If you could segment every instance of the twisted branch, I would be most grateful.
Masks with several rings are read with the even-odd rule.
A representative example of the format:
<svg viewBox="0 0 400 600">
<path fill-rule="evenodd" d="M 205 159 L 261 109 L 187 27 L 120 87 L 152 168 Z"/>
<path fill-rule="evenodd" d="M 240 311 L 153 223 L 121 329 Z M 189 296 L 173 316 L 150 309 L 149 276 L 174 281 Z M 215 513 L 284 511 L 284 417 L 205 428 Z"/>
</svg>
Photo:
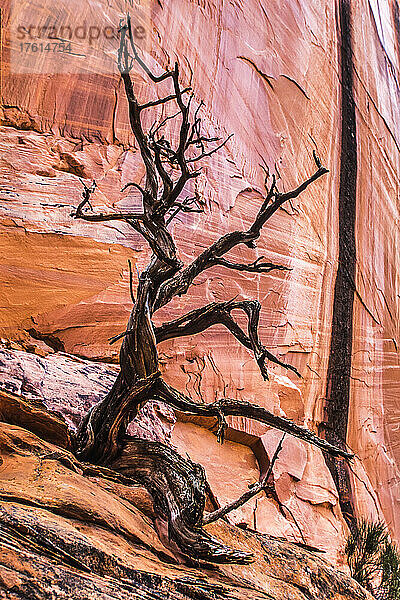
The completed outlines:
<svg viewBox="0 0 400 600">
<path fill-rule="evenodd" d="M 155 332 L 157 343 L 173 338 L 197 334 L 214 325 L 220 324 L 225 326 L 243 346 L 252 351 L 264 379 L 268 380 L 268 374 L 265 362 L 268 360 L 284 368 L 291 370 L 300 377 L 299 373 L 296 368 L 289 364 L 283 362 L 266 349 L 259 339 L 258 329 L 261 306 L 257 300 L 246 300 L 240 301 L 230 300 L 232 301 L 217 303 L 215 302 L 190 312 L 177 319 L 155 328 Z M 236 309 L 244 311 L 248 318 L 248 330 L 247 335 L 231 316 L 231 312 Z M 123 335 L 131 333 L 127 330 Z"/>
<path fill-rule="evenodd" d="M 198 404 L 168 384 L 161 377 L 155 384 L 155 392 L 158 398 L 170 406 L 180 411 L 195 415 L 219 418 L 220 413 L 224 416 L 236 416 L 250 418 L 290 434 L 311 444 L 326 452 L 332 456 L 344 458 L 348 460 L 353 459 L 353 454 L 339 448 L 320 438 L 315 434 L 306 428 L 298 425 L 286 418 L 272 414 L 263 407 L 244 401 L 240 401 L 228 398 L 224 398 L 209 404 Z"/>
</svg>

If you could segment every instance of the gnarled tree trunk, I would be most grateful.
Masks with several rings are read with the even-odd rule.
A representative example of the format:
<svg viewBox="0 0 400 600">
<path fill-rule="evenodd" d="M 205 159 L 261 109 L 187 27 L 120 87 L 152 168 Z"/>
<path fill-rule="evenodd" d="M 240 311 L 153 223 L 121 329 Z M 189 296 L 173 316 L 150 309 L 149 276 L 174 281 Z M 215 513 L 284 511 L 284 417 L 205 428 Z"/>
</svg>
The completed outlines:
<svg viewBox="0 0 400 600">
<path fill-rule="evenodd" d="M 218 265 L 230 270 L 265 273 L 284 267 L 267 262 L 261 257 L 248 264 L 235 263 L 224 256 L 239 244 L 254 248 L 264 225 L 283 204 L 303 192 L 309 185 L 327 172 L 314 152 L 315 173 L 292 191 L 280 193 L 277 188 L 275 178 L 266 173 L 265 182 L 266 195 L 250 228 L 245 231 L 234 231 L 219 238 L 185 267 L 179 259 L 175 242 L 167 226 L 179 212 L 202 212 L 202 200 L 197 196 L 183 198 L 186 183 L 201 173 L 195 166 L 199 161 L 217 151 L 229 138 L 209 149 L 208 144 L 219 142 L 218 138 L 209 138 L 201 133 L 200 105 L 192 112 L 193 93 L 180 87 L 178 65 L 158 76 L 153 74 L 139 56 L 133 42 L 129 16 L 126 25 L 122 26 L 118 62 L 128 103 L 131 128 L 137 141 L 146 171 L 145 187 L 136 182 L 128 183 L 141 193 L 143 204 L 143 212 L 98 214 L 92 210 L 90 199 L 96 188 L 95 182 L 89 187 L 84 183 L 83 197 L 74 217 L 93 222 L 123 220 L 143 236 L 152 250 L 151 262 L 140 275 L 136 296 L 126 331 L 113 339 L 123 339 L 120 355 L 121 371 L 108 395 L 85 416 L 76 435 L 76 454 L 81 460 L 105 465 L 124 473 L 146 486 L 152 495 L 156 509 L 168 522 L 170 536 L 182 551 L 193 558 L 217 562 L 242 562 L 250 560 L 249 554 L 226 548 L 202 529 L 202 520 L 205 503 L 205 478 L 203 469 L 162 444 L 126 437 L 126 427 L 147 400 L 158 399 L 186 413 L 215 416 L 219 421 L 218 438 L 223 441 L 226 415 L 237 415 L 255 419 L 308 441 L 335 456 L 350 457 L 348 453 L 333 446 L 310 431 L 253 404 L 223 398 L 211 404 L 198 404 L 164 382 L 159 371 L 157 344 L 165 340 L 199 333 L 216 324 L 224 325 L 238 341 L 253 353 L 264 379 L 268 379 L 267 362 L 271 361 L 297 373 L 295 368 L 282 362 L 265 348 L 258 336 L 260 304 L 252 300 L 235 300 L 212 303 L 158 327 L 152 321 L 153 314 L 176 296 L 186 293 L 197 276 L 207 269 Z M 135 95 L 129 71 L 135 60 L 153 82 L 171 81 L 174 93 L 163 98 L 140 105 Z M 142 112 L 154 106 L 175 103 L 179 110 L 144 132 L 141 119 Z M 170 118 L 181 118 L 178 146 L 174 148 L 161 132 Z M 243 310 L 247 320 L 247 331 L 238 324 L 232 315 L 233 310 Z"/>
</svg>

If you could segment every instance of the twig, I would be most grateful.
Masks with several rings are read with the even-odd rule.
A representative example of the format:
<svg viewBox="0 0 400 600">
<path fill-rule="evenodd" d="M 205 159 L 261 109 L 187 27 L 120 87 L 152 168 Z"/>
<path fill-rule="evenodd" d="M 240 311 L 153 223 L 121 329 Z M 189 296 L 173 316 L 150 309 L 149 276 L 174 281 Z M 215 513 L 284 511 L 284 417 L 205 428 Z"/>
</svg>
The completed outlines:
<svg viewBox="0 0 400 600">
<path fill-rule="evenodd" d="M 231 503 L 224 506 L 208 514 L 203 517 L 203 524 L 205 525 L 213 522 L 225 516 L 232 511 L 240 507 L 264 489 L 271 474 L 275 463 L 281 450 L 286 433 L 284 433 L 275 451 L 266 474 L 260 481 L 252 485 L 249 490 L 244 493 L 236 500 Z"/>
<path fill-rule="evenodd" d="M 131 261 L 132 260 L 128 259 L 129 271 L 129 282 L 130 294 L 133 305 L 136 301 L 134 296 L 133 287 L 133 278 Z"/>
<path fill-rule="evenodd" d="M 152 101 L 150 101 L 144 104 L 139 106 L 139 110 L 141 111 L 148 108 L 157 106 L 161 104 L 165 104 L 170 101 L 178 98 L 176 94 L 172 94 L 162 98 Z M 191 88 L 189 87 L 182 90 L 181 91 L 182 94 L 187 93 Z"/>
<path fill-rule="evenodd" d="M 122 187 L 121 192 L 124 192 L 127 188 L 131 186 L 134 187 L 140 191 L 143 196 L 146 194 L 142 187 L 137 183 L 135 182 L 129 182 Z"/>
<path fill-rule="evenodd" d="M 211 150 L 207 152 L 205 152 L 193 158 L 187 160 L 187 162 L 194 162 L 204 158 L 210 156 L 221 149 L 233 136 L 234 134 L 232 133 L 219 145 Z"/>
<path fill-rule="evenodd" d="M 300 527 L 293 513 L 289 507 L 282 503 L 276 498 L 278 501 L 279 506 L 281 510 L 283 509 L 287 511 L 293 520 L 294 523 L 301 536 L 303 544 L 307 545 L 307 543 L 302 532 Z"/>
<path fill-rule="evenodd" d="M 247 264 L 235 263 L 221 257 L 215 259 L 215 264 L 234 270 L 250 272 L 261 273 L 268 273 L 274 270 L 281 270 L 288 271 L 293 270 L 289 267 L 268 262 L 261 262 L 264 257 L 260 257 L 251 263 Z"/>
</svg>

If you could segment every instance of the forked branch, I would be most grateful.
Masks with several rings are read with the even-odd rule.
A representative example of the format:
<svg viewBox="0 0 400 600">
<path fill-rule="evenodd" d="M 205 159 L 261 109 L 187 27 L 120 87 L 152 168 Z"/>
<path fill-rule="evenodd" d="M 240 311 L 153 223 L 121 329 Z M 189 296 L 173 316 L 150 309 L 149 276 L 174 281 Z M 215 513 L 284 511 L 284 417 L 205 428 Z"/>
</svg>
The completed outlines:
<svg viewBox="0 0 400 600">
<path fill-rule="evenodd" d="M 232 300 L 227 302 L 213 303 L 192 311 L 173 321 L 163 324 L 155 329 L 157 343 L 173 338 L 197 334 L 204 331 L 210 327 L 219 324 L 225 326 L 243 346 L 252 351 L 264 379 L 269 379 L 266 364 L 267 360 L 292 371 L 300 377 L 299 373 L 296 368 L 289 364 L 283 362 L 266 349 L 259 339 L 258 330 L 261 305 L 257 300 Z M 246 313 L 248 321 L 247 334 L 233 318 L 231 314 L 233 310 L 240 310 Z"/>
<path fill-rule="evenodd" d="M 125 221 L 128 222 L 129 220 L 138 221 L 136 220 L 144 221 L 146 218 L 143 212 L 125 213 L 117 213 L 119 212 L 105 214 L 103 213 L 97 214 L 93 212 L 93 208 L 90 201 L 91 196 L 95 192 L 97 185 L 94 180 L 89 188 L 83 181 L 80 182 L 83 184 L 82 199 L 76 210 L 72 215 L 74 218 L 78 218 L 90 222 L 103 222 L 115 220 Z M 125 186 L 122 191 L 131 185 L 141 189 L 138 184 L 130 183 Z M 89 208 L 91 212 L 87 212 L 86 208 Z"/>
<path fill-rule="evenodd" d="M 255 248 L 255 243 L 266 223 L 285 202 L 298 196 L 312 183 L 329 171 L 321 166 L 320 159 L 314 154 L 315 163 L 318 167 L 314 174 L 296 188 L 286 193 L 280 193 L 276 187 L 275 177 L 273 175 L 271 185 L 253 222 L 249 229 L 245 231 L 233 231 L 222 236 L 199 255 L 195 260 L 160 287 L 153 306 L 153 312 L 165 305 L 175 296 L 185 294 L 197 276 L 214 265 L 227 253 L 238 245 L 243 244 L 251 248 Z M 226 261 L 224 265 L 234 269 L 238 266 L 234 263 L 233 267 Z"/>
<path fill-rule="evenodd" d="M 217 137 L 208 137 L 201 133 L 201 119 L 198 112 L 202 102 L 196 111 L 191 121 L 191 111 L 192 93 L 186 101 L 184 96 L 190 92 L 191 87 L 181 87 L 179 79 L 179 64 L 175 63 L 174 69 L 168 70 L 158 76 L 154 74 L 139 55 L 133 39 L 131 22 L 128 16 L 125 24 L 120 24 L 120 45 L 118 55 L 118 65 L 124 84 L 129 107 L 129 114 L 132 130 L 138 143 L 146 169 L 146 184 L 145 189 L 148 196 L 145 203 L 145 213 L 158 223 L 173 206 L 183 191 L 187 182 L 200 174 L 199 170 L 191 168 L 190 164 L 212 155 L 225 145 L 231 136 L 215 147 L 208 149 L 204 145 L 216 141 Z M 170 79 L 172 83 L 173 93 L 142 104 L 139 103 L 135 95 L 130 75 L 134 61 L 138 64 L 155 84 Z M 171 103 L 175 102 L 179 111 L 165 117 L 157 127 L 153 124 L 146 136 L 141 121 L 142 110 Z M 169 120 L 180 117 L 179 140 L 176 147 L 160 133 Z M 164 163 L 179 170 L 178 176 L 172 177 L 170 170 Z M 193 148 L 201 148 L 201 153 L 196 156 L 187 153 Z"/>
<path fill-rule="evenodd" d="M 284 271 L 288 271 L 292 270 L 288 267 L 268 262 L 263 262 L 264 256 L 258 258 L 254 261 L 252 263 L 246 264 L 235 263 L 221 257 L 215 259 L 215 264 L 234 270 L 249 272 L 260 273 L 269 273 L 277 270 Z"/>
<path fill-rule="evenodd" d="M 205 525 L 214 522 L 240 507 L 262 491 L 266 489 L 268 482 L 273 470 L 274 465 L 282 448 L 283 442 L 286 435 L 285 432 L 280 440 L 272 458 L 268 469 L 264 477 L 259 481 L 250 486 L 248 490 L 241 495 L 238 499 L 208 514 L 203 517 L 203 524 Z"/>
</svg>

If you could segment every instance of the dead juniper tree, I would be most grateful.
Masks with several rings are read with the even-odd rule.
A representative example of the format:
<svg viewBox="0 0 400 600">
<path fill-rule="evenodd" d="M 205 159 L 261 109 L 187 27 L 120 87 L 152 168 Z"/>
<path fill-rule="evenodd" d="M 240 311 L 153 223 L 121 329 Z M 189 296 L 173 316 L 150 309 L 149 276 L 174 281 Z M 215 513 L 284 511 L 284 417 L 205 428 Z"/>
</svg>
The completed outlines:
<svg viewBox="0 0 400 600">
<path fill-rule="evenodd" d="M 219 238 L 186 266 L 179 259 L 177 246 L 168 226 L 180 212 L 200 212 L 202 208 L 199 197 L 185 197 L 186 184 L 200 175 L 199 162 L 219 150 L 227 142 L 204 135 L 201 128 L 200 105 L 193 109 L 193 94 L 190 88 L 181 87 L 178 64 L 159 75 L 154 75 L 139 55 L 133 41 L 130 19 L 121 25 L 118 65 L 128 103 L 130 125 L 145 167 L 145 185 L 134 182 L 127 184 L 141 193 L 143 210 L 131 212 L 96 213 L 89 202 L 97 184 L 85 185 L 75 217 L 89 222 L 124 221 L 143 237 L 151 248 L 152 254 L 147 268 L 140 274 L 134 303 L 126 330 L 114 339 L 123 338 L 120 354 L 120 372 L 111 390 L 103 400 L 91 409 L 82 421 L 75 438 L 76 454 L 80 460 L 107 466 L 144 485 L 152 495 L 156 512 L 168 522 L 168 534 L 183 553 L 193 558 L 217 562 L 246 562 L 250 554 L 227 548 L 202 529 L 206 484 L 204 470 L 165 445 L 129 437 L 126 433 L 127 426 L 146 402 L 157 399 L 182 412 L 215 417 L 218 424 L 218 439 L 223 442 L 226 415 L 237 415 L 257 420 L 303 439 L 336 456 L 349 457 L 347 453 L 331 445 L 308 430 L 253 404 L 224 398 L 209 404 L 198 404 L 165 382 L 159 371 L 157 344 L 169 339 L 197 334 L 216 324 L 225 326 L 237 340 L 253 354 L 263 377 L 267 379 L 267 361 L 298 373 L 293 366 L 285 364 L 267 350 L 260 340 L 258 332 L 260 305 L 256 300 L 231 300 L 211 303 L 157 327 L 152 320 L 154 313 L 177 296 L 185 294 L 199 274 L 218 265 L 230 270 L 258 273 L 269 273 L 282 267 L 259 258 L 248 264 L 237 263 L 226 257 L 229 251 L 241 244 L 254 248 L 265 224 L 284 203 L 298 196 L 311 184 L 327 172 L 315 153 L 315 173 L 292 191 L 279 193 L 274 176 L 265 178 L 266 195 L 251 226 L 246 231 L 233 231 Z M 141 104 L 136 97 L 130 73 L 135 61 L 153 83 L 171 82 L 172 90 L 168 96 Z M 174 104 L 176 109 L 146 132 L 142 120 L 143 112 L 156 106 Z M 170 119 L 180 119 L 179 138 L 175 145 L 164 136 L 165 126 Z M 247 318 L 247 331 L 240 326 L 231 313 L 241 310 Z"/>
</svg>

